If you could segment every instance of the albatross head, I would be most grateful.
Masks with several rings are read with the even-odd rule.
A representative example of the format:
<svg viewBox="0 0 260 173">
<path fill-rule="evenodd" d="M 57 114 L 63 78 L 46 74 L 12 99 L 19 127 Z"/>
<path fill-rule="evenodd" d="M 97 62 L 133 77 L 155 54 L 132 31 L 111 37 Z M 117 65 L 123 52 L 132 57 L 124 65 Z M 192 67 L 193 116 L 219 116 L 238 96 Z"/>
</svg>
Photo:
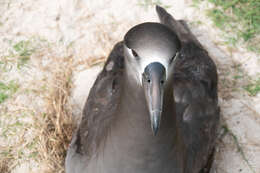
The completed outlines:
<svg viewBox="0 0 260 173">
<path fill-rule="evenodd" d="M 158 23 L 142 23 L 130 29 L 126 34 L 124 38 L 124 53 L 126 60 L 126 67 L 130 74 L 135 80 L 138 85 L 141 85 L 144 90 L 145 95 L 147 104 L 149 110 L 151 125 L 154 134 L 155 136 L 159 129 L 163 103 L 164 87 L 168 80 L 169 74 L 171 70 L 173 65 L 173 61 L 181 47 L 180 41 L 175 33 L 165 25 Z"/>
</svg>

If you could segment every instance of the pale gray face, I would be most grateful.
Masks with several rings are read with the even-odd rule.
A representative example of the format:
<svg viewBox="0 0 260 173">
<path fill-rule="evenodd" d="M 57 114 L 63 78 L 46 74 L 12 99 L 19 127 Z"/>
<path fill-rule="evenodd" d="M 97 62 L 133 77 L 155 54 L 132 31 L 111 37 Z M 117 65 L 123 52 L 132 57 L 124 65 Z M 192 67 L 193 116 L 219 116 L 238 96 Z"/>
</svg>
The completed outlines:
<svg viewBox="0 0 260 173">
<path fill-rule="evenodd" d="M 142 74 L 144 70 L 147 65 L 153 62 L 159 62 L 165 67 L 166 71 L 166 78 L 168 75 L 168 69 L 172 61 L 175 57 L 180 48 L 180 42 L 176 34 L 170 29 L 164 25 L 159 23 L 143 23 L 134 27 L 128 31 L 124 38 L 125 47 L 124 50 L 125 56 L 129 61 L 136 69 L 132 69 L 134 73 L 138 73 L 137 75 L 141 84 L 142 80 Z"/>
<path fill-rule="evenodd" d="M 138 25 L 134 27 L 128 31 L 124 38 L 124 51 L 126 68 L 129 75 L 135 79 L 135 81 L 143 87 L 150 116 L 152 130 L 155 135 L 158 131 L 160 123 L 161 116 L 163 105 L 163 100 L 164 86 L 167 81 L 169 74 L 170 70 L 169 69 L 173 68 L 173 61 L 181 46 L 180 42 L 176 34 L 170 29 L 164 25 L 159 23 L 144 23 Z"/>
</svg>

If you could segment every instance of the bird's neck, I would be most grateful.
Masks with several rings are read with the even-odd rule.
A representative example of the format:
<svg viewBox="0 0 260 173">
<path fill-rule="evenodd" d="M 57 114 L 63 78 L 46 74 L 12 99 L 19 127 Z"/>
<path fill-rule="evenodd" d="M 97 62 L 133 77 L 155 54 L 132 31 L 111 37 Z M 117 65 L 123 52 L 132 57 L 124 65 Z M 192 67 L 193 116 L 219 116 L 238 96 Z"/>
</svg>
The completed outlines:
<svg viewBox="0 0 260 173">
<path fill-rule="evenodd" d="M 128 166 L 130 163 L 132 166 L 131 170 L 142 170 L 142 172 L 159 172 L 163 165 L 169 165 L 166 169 L 174 170 L 178 172 L 180 167 L 182 154 L 179 150 L 179 141 L 177 138 L 178 134 L 176 126 L 175 110 L 172 91 L 168 90 L 165 91 L 163 112 L 162 115 L 160 129 L 155 137 L 152 132 L 150 119 L 143 88 L 132 81 L 135 80 L 125 76 L 124 79 L 123 91 L 121 97 L 116 119 L 117 119 L 111 127 L 110 136 L 106 142 L 107 146 L 107 155 L 111 161 L 107 166 L 112 167 L 117 164 Z M 114 158 L 111 160 L 111 156 Z"/>
</svg>

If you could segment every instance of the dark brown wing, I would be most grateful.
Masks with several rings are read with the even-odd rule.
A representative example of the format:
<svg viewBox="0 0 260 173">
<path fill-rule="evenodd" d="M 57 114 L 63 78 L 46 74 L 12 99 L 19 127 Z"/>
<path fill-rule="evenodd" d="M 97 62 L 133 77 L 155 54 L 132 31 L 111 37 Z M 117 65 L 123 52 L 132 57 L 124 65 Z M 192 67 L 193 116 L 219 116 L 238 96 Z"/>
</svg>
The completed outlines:
<svg viewBox="0 0 260 173">
<path fill-rule="evenodd" d="M 219 110 L 217 96 L 217 74 L 215 65 L 208 56 L 206 52 L 202 50 L 193 43 L 184 44 L 179 56 L 176 60 L 174 75 L 174 95 L 176 103 L 176 113 L 178 121 L 178 126 L 180 131 L 180 135 L 183 140 L 186 149 L 185 160 L 185 172 L 188 173 L 192 172 L 197 173 L 206 166 L 207 161 L 214 149 L 217 129 L 219 122 Z"/>
<path fill-rule="evenodd" d="M 123 51 L 123 43 L 119 42 L 113 49 L 102 71 L 98 76 L 91 90 L 85 105 L 83 112 L 83 116 L 78 129 L 77 130 L 75 138 L 72 142 L 73 147 L 76 152 L 80 154 L 84 154 L 84 156 L 88 157 L 92 156 L 102 142 L 102 138 L 104 140 L 110 127 L 109 126 L 114 118 L 115 112 L 117 109 L 122 85 L 120 85 L 122 80 L 124 64 Z"/>
<path fill-rule="evenodd" d="M 217 74 L 216 65 L 193 34 L 190 31 L 184 21 L 177 21 L 161 7 L 156 7 L 161 22 L 171 28 L 175 32 L 176 32 L 182 43 L 182 48 L 177 59 L 175 59 L 173 87 L 174 85 L 174 96 L 176 104 L 176 113 L 180 137 L 182 140 L 185 148 L 184 157 L 184 167 L 185 173 L 198 173 L 205 167 L 210 156 L 214 149 L 217 129 L 219 122 L 219 113 L 217 89 Z"/>
</svg>

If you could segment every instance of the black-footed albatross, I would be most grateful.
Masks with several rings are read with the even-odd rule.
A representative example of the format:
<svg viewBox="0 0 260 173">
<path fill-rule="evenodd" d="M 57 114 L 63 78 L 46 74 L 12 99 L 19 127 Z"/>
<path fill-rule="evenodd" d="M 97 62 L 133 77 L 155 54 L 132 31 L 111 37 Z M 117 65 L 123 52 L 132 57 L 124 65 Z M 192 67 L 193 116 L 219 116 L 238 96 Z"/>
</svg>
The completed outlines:
<svg viewBox="0 0 260 173">
<path fill-rule="evenodd" d="M 116 44 L 109 56 L 102 71 L 98 76 L 91 90 L 83 111 L 83 117 L 68 149 L 65 164 L 66 173 L 198 173 L 204 170 L 214 150 L 217 129 L 219 122 L 219 113 L 217 89 L 217 73 L 215 64 L 209 56 L 189 30 L 183 21 L 177 21 L 161 7 L 157 6 L 156 9 L 161 23 L 143 23 L 133 27 L 125 34 L 124 41 Z"/>
</svg>

